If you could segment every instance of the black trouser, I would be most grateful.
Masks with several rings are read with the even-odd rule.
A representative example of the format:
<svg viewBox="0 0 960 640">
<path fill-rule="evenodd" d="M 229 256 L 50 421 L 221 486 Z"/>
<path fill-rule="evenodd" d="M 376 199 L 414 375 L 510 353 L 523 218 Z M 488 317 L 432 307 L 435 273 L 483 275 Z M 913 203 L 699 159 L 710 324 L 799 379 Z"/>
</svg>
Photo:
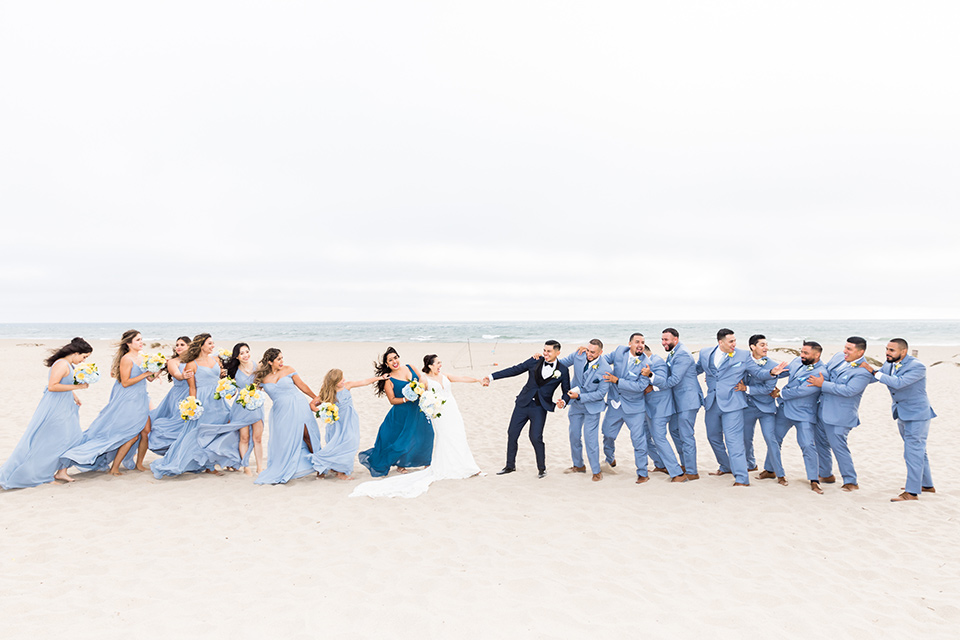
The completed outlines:
<svg viewBox="0 0 960 640">
<path fill-rule="evenodd" d="M 530 441 L 534 448 L 539 472 L 545 471 L 545 449 L 543 439 L 543 431 L 547 415 L 547 411 L 535 399 L 530 403 L 524 406 L 516 406 L 510 420 L 508 431 L 507 456 L 506 467 L 515 468 L 519 437 L 526 423 L 530 422 L 529 435 Z"/>
</svg>

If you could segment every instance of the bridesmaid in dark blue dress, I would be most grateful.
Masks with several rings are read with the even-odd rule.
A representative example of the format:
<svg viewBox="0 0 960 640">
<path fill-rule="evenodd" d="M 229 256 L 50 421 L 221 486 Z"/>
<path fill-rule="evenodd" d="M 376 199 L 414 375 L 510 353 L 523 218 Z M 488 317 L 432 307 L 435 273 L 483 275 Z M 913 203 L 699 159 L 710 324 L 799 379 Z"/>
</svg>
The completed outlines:
<svg viewBox="0 0 960 640">
<path fill-rule="evenodd" d="M 76 384 L 74 380 L 74 367 L 84 362 L 92 351 L 92 347 L 82 338 L 74 338 L 71 342 L 58 350 L 45 360 L 46 366 L 50 367 L 49 379 L 40 402 L 20 441 L 9 458 L 0 468 L 0 487 L 7 489 L 31 487 L 56 480 L 72 482 L 60 460 L 62 454 L 82 439 L 78 408 L 80 403 L 73 391 L 87 388 L 88 384 Z"/>
<path fill-rule="evenodd" d="M 377 375 L 389 374 L 390 378 L 376 382 L 377 395 L 386 395 L 392 406 L 380 427 L 374 447 L 359 453 L 359 460 L 370 472 L 374 478 L 387 475 L 391 466 L 396 466 L 402 474 L 409 467 L 427 466 L 431 463 L 434 440 L 434 432 L 426 415 L 420 410 L 417 402 L 408 401 L 403 394 L 403 389 L 413 380 L 421 380 L 415 370 L 408 365 L 401 365 L 399 355 L 393 347 L 389 347 L 379 363 L 375 365 Z"/>
</svg>

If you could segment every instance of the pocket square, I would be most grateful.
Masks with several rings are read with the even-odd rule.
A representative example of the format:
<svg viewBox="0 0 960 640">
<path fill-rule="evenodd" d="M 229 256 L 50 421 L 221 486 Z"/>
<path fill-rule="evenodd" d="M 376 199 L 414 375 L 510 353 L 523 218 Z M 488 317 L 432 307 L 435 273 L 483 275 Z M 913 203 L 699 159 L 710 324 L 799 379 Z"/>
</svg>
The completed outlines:
<svg viewBox="0 0 960 640">
<path fill-rule="evenodd" d="M 733 369 L 734 368 L 742 366 L 743 363 L 738 362 L 733 365 Z"/>
</svg>

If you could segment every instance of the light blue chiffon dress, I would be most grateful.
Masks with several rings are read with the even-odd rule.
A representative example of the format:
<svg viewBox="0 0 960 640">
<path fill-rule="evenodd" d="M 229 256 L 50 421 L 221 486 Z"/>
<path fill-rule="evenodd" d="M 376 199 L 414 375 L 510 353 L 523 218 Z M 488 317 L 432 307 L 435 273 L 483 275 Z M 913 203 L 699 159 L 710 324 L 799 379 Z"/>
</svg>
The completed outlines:
<svg viewBox="0 0 960 640">
<path fill-rule="evenodd" d="M 151 431 L 148 438 L 148 445 L 150 450 L 159 455 L 164 455 L 170 446 L 177 438 L 184 425 L 184 421 L 180 418 L 179 403 L 189 396 L 189 381 L 174 378 L 172 386 L 160 404 L 150 413 L 151 423 Z M 186 365 L 180 362 L 178 366 L 181 375 Z"/>
<path fill-rule="evenodd" d="M 320 473 L 331 471 L 349 474 L 353 472 L 360 440 L 359 427 L 359 419 L 354 407 L 351 393 L 349 389 L 344 389 L 337 392 L 336 401 L 338 408 L 338 420 L 326 425 L 326 444 L 321 451 L 312 455 L 313 468 Z"/>
<path fill-rule="evenodd" d="M 374 448 L 359 452 L 359 462 L 369 469 L 372 477 L 386 476 L 393 465 L 406 468 L 411 467 L 427 466 L 431 463 L 434 440 L 434 432 L 427 417 L 419 408 L 417 402 L 404 402 L 403 404 L 393 405 L 380 426 Z M 388 379 L 393 385 L 395 398 L 403 398 L 403 390 L 410 382 L 392 378 Z M 420 380 L 413 368 L 407 365 L 414 379 Z"/>
<path fill-rule="evenodd" d="M 259 421 L 264 420 L 264 412 L 263 407 L 251 410 L 246 409 L 234 400 L 231 410 L 230 419 L 230 423 L 236 426 L 237 430 L 249 427 Z M 255 371 L 249 374 L 244 373 L 241 369 L 238 369 L 234 378 L 236 382 L 238 390 L 243 388 L 254 382 Z M 249 466 L 250 455 L 253 450 L 252 429 L 249 437 L 248 448 L 240 463 L 243 468 Z"/>
<path fill-rule="evenodd" d="M 189 472 L 197 473 L 213 468 L 218 464 L 224 467 L 239 464 L 239 449 L 233 457 L 219 455 L 213 451 L 202 446 L 199 439 L 201 431 L 205 424 L 220 424 L 229 422 L 230 408 L 226 399 L 215 400 L 214 396 L 220 375 L 220 366 L 207 367 L 198 365 L 194 378 L 196 388 L 197 398 L 203 406 L 203 414 L 199 419 L 183 421 L 183 428 L 175 441 L 170 446 L 165 455 L 151 464 L 151 470 L 156 478 L 178 475 Z"/>
<path fill-rule="evenodd" d="M 269 418 L 269 434 L 267 468 L 255 479 L 255 484 L 281 484 L 314 472 L 312 453 L 321 451 L 321 438 L 314 412 L 310 410 L 308 398 L 296 387 L 292 379 L 294 372 L 273 383 L 265 383 L 261 386 L 273 402 Z M 304 441 L 304 429 L 306 425 L 312 452 Z"/>
<path fill-rule="evenodd" d="M 43 395 L 22 437 L 10 456 L 0 469 L 0 486 L 4 489 L 26 488 L 53 481 L 54 475 L 62 466 L 60 460 L 63 453 L 78 443 L 82 437 L 78 407 L 74 401 L 72 391 L 52 391 L 44 389 Z M 74 384 L 73 375 L 74 367 L 68 363 L 68 373 L 60 380 L 60 384 Z"/>
<path fill-rule="evenodd" d="M 84 433 L 80 442 L 62 454 L 61 463 L 64 467 L 74 466 L 81 471 L 106 471 L 110 469 L 119 448 L 128 441 L 137 437 L 144 428 L 149 417 L 149 399 L 147 391 L 147 380 L 145 378 L 130 386 L 124 388 L 118 379 L 114 381 L 108 402 Z M 138 443 L 134 442 L 122 462 L 122 466 L 128 469 L 134 469 Z M 129 378 L 134 378 L 145 372 L 136 364 L 132 364 Z"/>
</svg>

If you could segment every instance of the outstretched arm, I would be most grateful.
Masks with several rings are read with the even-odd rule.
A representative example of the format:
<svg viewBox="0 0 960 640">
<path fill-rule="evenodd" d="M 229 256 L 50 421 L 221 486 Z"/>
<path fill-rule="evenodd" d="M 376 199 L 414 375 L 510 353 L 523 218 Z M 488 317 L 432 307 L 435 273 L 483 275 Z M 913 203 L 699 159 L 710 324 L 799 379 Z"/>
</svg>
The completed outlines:
<svg viewBox="0 0 960 640">
<path fill-rule="evenodd" d="M 309 387 L 300 377 L 295 371 L 292 376 L 292 380 L 295 385 L 299 389 L 306 395 L 312 399 L 316 397 L 316 396 Z"/>
<path fill-rule="evenodd" d="M 452 382 L 459 383 L 477 383 L 482 382 L 480 378 L 471 377 L 467 376 L 453 376 L 447 375 L 446 378 Z"/>
<path fill-rule="evenodd" d="M 360 388 L 358 387 L 368 386 L 380 380 L 385 380 L 389 378 L 389 374 L 385 374 L 373 377 L 357 381 L 344 381 L 342 384 L 342 388 L 347 389 Z"/>
</svg>

